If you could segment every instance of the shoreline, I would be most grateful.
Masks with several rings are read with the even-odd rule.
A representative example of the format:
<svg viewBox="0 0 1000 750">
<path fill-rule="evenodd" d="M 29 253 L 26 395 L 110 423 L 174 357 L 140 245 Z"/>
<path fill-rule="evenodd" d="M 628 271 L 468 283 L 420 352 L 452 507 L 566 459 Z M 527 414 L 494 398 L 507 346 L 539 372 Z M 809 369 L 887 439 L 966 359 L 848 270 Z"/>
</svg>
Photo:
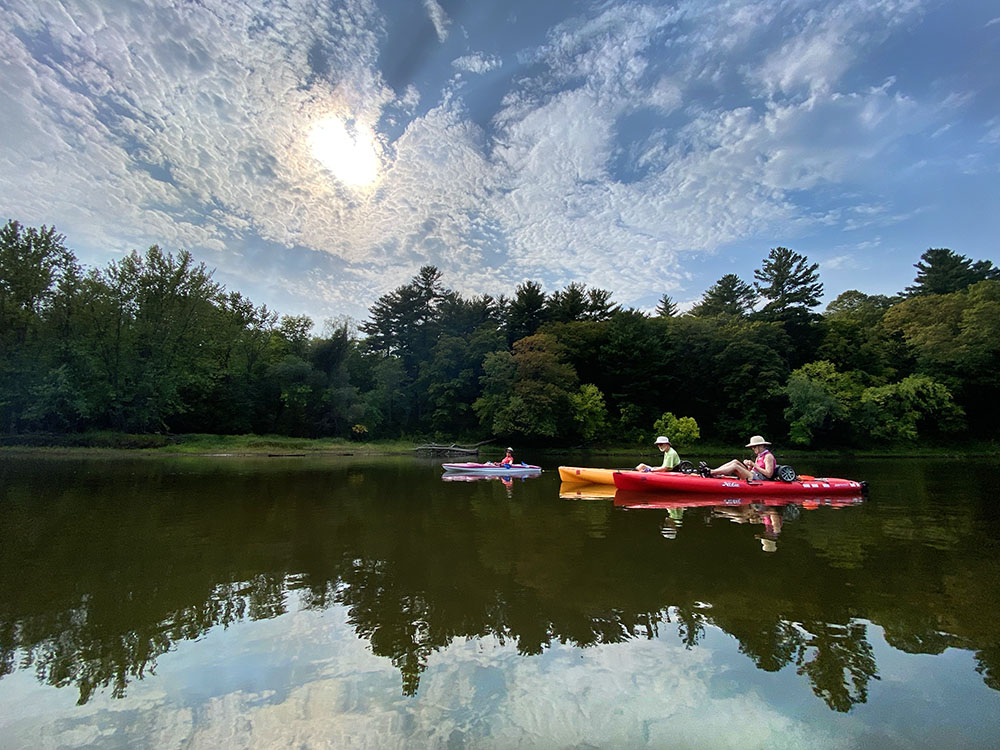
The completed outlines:
<svg viewBox="0 0 1000 750">
<path fill-rule="evenodd" d="M 0 437 L 0 455 L 135 456 L 195 456 L 207 458 L 262 457 L 273 458 L 290 458 L 316 456 L 404 456 L 424 457 L 415 450 L 419 440 L 395 440 L 362 442 L 325 438 L 314 439 L 267 435 L 137 435 L 103 432 L 71 435 L 28 435 Z M 1000 442 L 977 442 L 964 444 L 921 444 L 842 448 L 804 449 L 778 445 L 776 449 L 783 461 L 816 456 L 847 458 L 961 458 L 1000 458 Z M 584 446 L 549 448 L 526 446 L 518 450 L 521 455 L 537 454 L 554 458 L 562 455 L 573 456 L 576 462 L 581 455 L 592 457 L 597 465 L 606 459 L 645 460 L 654 455 L 652 446 L 624 445 Z M 743 452 L 742 446 L 707 443 L 678 449 L 684 459 L 695 460 L 707 457 L 732 457 Z M 484 461 L 503 454 L 498 443 L 481 449 L 479 457 Z"/>
</svg>

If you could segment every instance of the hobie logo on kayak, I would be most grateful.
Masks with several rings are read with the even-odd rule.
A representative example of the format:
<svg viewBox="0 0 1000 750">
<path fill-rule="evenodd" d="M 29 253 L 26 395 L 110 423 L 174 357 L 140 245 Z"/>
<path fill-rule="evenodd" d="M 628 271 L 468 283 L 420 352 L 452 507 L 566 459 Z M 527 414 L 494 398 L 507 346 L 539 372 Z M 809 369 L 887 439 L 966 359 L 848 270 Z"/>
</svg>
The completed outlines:
<svg viewBox="0 0 1000 750">
<path fill-rule="evenodd" d="M 740 487 L 739 483 L 735 482 L 723 481 L 722 484 L 723 487 Z"/>
</svg>

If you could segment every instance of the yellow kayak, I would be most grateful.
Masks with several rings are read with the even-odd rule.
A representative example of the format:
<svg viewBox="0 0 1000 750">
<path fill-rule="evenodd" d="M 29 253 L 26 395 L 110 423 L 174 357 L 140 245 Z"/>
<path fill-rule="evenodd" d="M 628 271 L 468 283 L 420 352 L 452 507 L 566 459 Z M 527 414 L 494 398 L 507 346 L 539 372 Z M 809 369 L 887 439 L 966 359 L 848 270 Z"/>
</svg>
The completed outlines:
<svg viewBox="0 0 1000 750">
<path fill-rule="evenodd" d="M 561 482 L 603 484 L 614 485 L 613 475 L 615 470 L 611 469 L 580 467 L 558 466 Z"/>
</svg>

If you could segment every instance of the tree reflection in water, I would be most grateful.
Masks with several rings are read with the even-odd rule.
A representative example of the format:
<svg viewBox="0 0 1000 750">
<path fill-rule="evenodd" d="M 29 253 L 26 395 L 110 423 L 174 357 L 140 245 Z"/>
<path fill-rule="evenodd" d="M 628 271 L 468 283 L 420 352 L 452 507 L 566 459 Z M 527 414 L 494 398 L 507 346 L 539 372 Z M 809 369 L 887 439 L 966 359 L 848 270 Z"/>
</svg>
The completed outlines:
<svg viewBox="0 0 1000 750">
<path fill-rule="evenodd" d="M 985 684 L 998 689 L 997 609 L 955 606 L 953 596 L 963 593 L 989 603 L 1000 562 L 987 571 L 960 533 L 951 545 L 917 545 L 890 532 L 894 519 L 856 513 L 845 546 L 834 545 L 846 513 L 811 514 L 806 522 L 785 523 L 780 559 L 753 548 L 751 529 L 686 521 L 677 537 L 666 541 L 659 532 L 662 513 L 618 511 L 609 504 L 498 501 L 489 483 L 461 487 L 461 494 L 419 496 L 406 472 L 369 472 L 345 494 L 343 479 L 319 472 L 298 477 L 222 475 L 220 482 L 201 473 L 169 475 L 154 461 L 111 481 L 94 471 L 72 482 L 49 467 L 40 473 L 5 471 L 0 533 L 0 675 L 31 668 L 43 684 L 77 687 L 81 705 L 103 688 L 120 699 L 131 682 L 154 672 L 157 656 L 216 627 L 283 615 L 292 592 L 308 610 L 344 606 L 354 631 L 401 672 L 403 694 L 415 695 L 430 655 L 459 638 L 495 638 L 528 657 L 560 642 L 582 647 L 664 637 L 669 625 L 686 648 L 696 648 L 709 626 L 730 634 L 757 668 L 771 673 L 792 665 L 830 709 L 841 712 L 867 700 L 869 682 L 879 676 L 865 620 L 882 625 L 889 643 L 909 653 L 937 653 L 948 646 L 974 650 Z M 708 508 L 688 512 L 708 519 Z"/>
</svg>

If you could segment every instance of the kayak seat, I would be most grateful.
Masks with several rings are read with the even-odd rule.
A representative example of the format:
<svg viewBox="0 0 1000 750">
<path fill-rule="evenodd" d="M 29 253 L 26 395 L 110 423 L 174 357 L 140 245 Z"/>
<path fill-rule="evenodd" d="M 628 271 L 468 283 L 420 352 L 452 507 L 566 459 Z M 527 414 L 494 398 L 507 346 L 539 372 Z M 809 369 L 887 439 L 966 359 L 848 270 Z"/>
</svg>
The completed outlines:
<svg viewBox="0 0 1000 750">
<path fill-rule="evenodd" d="M 797 475 L 794 469 L 788 465 L 777 465 L 775 473 L 775 478 L 784 482 L 790 482 L 795 481 Z"/>
</svg>

